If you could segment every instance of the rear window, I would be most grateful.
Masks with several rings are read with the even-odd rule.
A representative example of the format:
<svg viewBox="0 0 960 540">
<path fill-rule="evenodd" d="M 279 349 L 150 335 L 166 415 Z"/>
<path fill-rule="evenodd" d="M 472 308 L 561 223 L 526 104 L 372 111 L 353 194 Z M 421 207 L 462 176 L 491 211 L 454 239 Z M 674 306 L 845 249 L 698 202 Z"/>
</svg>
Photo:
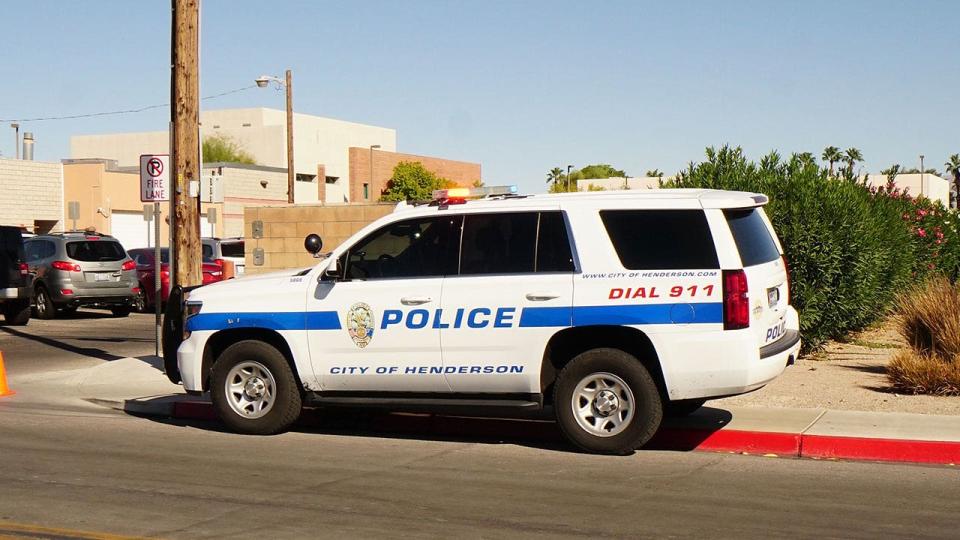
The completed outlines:
<svg viewBox="0 0 960 540">
<path fill-rule="evenodd" d="M 221 242 L 221 253 L 222 257 L 230 257 L 243 258 L 245 254 L 244 242 Z"/>
<path fill-rule="evenodd" d="M 624 268 L 634 270 L 718 269 L 719 265 L 711 233 L 703 210 L 608 210 L 599 212 L 604 225 Z"/>
<path fill-rule="evenodd" d="M 67 257 L 78 261 L 91 262 L 119 261 L 126 258 L 126 253 L 122 247 L 118 242 L 112 241 L 96 240 L 98 241 L 81 241 L 67 242 L 66 247 Z"/>
<path fill-rule="evenodd" d="M 746 210 L 728 210 L 724 212 L 726 218 L 738 249 L 744 267 L 748 267 L 771 262 L 778 259 L 781 255 L 767 225 L 761 216 L 760 209 L 755 208 Z"/>
</svg>

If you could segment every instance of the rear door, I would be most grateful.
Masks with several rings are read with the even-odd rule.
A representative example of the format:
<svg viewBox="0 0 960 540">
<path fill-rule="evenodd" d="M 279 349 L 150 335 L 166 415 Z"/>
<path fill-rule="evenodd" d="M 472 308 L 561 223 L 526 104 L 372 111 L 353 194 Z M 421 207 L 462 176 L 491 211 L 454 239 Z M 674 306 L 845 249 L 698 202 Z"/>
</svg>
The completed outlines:
<svg viewBox="0 0 960 540">
<path fill-rule="evenodd" d="M 128 255 L 118 241 L 90 237 L 82 240 L 68 240 L 65 246 L 66 254 L 69 260 L 79 263 L 82 271 L 82 279 L 85 288 L 106 288 L 117 287 L 122 278 L 121 265 Z"/>
<path fill-rule="evenodd" d="M 755 335 L 760 348 L 784 337 L 786 328 L 785 321 L 789 301 L 788 294 L 787 273 L 780 246 L 772 227 L 761 207 L 740 209 L 728 209 L 723 212 L 738 250 L 748 284 L 751 312 L 751 328 Z"/>
</svg>

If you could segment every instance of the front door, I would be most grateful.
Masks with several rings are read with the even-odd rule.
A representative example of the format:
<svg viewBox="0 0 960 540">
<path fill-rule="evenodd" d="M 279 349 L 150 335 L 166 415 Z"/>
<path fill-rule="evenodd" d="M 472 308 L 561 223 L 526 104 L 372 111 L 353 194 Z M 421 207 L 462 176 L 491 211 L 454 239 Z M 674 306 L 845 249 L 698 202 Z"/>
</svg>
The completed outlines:
<svg viewBox="0 0 960 540">
<path fill-rule="evenodd" d="M 455 256 L 457 244 L 450 242 L 454 230 L 459 230 L 460 218 L 447 215 L 398 221 L 384 226 L 356 242 L 339 259 L 340 279 L 319 281 L 308 299 L 308 338 L 314 370 L 324 391 L 450 392 L 443 374 L 439 329 L 434 322 L 435 312 L 440 306 L 443 277 L 450 267 L 450 258 Z"/>
</svg>

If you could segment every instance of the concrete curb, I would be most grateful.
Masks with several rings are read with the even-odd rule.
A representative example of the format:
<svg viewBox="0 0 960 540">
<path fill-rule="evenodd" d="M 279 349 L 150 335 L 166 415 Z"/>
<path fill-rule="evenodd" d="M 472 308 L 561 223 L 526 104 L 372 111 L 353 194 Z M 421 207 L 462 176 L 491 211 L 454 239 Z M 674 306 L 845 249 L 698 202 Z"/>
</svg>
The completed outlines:
<svg viewBox="0 0 960 540">
<path fill-rule="evenodd" d="M 722 452 L 800 458 L 919 463 L 954 465 L 960 463 L 960 442 L 839 436 L 723 428 L 709 429 L 671 426 L 668 422 L 656 435 L 646 448 L 668 450 Z M 548 442 L 562 442 L 559 431 L 552 422 L 509 419 L 492 419 L 394 414 L 385 414 L 363 424 L 363 428 L 368 431 L 402 433 L 428 433 L 445 437 L 469 436 L 499 439 L 522 438 Z M 128 400 L 120 407 L 129 413 L 171 417 L 183 420 L 217 420 L 211 402 L 197 399 L 156 399 L 148 401 Z"/>
</svg>

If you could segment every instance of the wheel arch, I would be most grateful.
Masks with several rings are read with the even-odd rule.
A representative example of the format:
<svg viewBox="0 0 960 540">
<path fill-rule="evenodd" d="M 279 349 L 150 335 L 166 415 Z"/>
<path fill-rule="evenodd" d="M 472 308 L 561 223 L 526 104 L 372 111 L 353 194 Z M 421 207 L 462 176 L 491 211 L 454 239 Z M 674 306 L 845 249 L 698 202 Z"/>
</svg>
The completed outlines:
<svg viewBox="0 0 960 540">
<path fill-rule="evenodd" d="M 214 363 L 227 348 L 236 343 L 243 341 L 260 341 L 270 345 L 276 349 L 283 355 L 291 369 L 300 391 L 304 392 L 304 387 L 295 363 L 291 349 L 285 338 L 278 331 L 262 328 L 234 328 L 219 331 L 208 338 L 204 346 L 201 369 L 202 387 L 205 392 L 209 390 Z"/>
<path fill-rule="evenodd" d="M 664 375 L 659 356 L 650 338 L 642 331 L 632 327 L 609 325 L 596 325 L 566 328 L 553 335 L 547 344 L 542 360 L 540 374 L 540 389 L 546 402 L 552 402 L 553 387 L 560 370 L 576 356 L 588 350 L 598 348 L 612 348 L 621 350 L 637 358 L 649 372 L 656 384 L 662 399 L 666 401 L 668 394 Z"/>
</svg>

